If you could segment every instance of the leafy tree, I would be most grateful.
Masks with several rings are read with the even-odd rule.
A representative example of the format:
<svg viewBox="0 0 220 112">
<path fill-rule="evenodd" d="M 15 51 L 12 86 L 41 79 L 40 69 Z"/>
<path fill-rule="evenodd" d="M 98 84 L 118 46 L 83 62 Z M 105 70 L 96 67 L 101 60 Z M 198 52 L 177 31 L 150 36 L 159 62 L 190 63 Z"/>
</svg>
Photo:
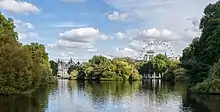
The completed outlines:
<svg viewBox="0 0 220 112">
<path fill-rule="evenodd" d="M 51 77 L 52 72 L 50 68 L 49 59 L 46 52 L 45 51 L 45 47 L 36 43 L 34 43 L 30 45 L 26 45 L 24 46 L 18 42 L 18 38 L 17 34 L 14 30 L 14 25 L 12 19 L 6 19 L 1 13 L 0 16 L 0 68 L 0 94 L 16 94 L 24 92 L 35 88 L 40 85 L 44 83 L 45 84 L 50 82 L 51 81 L 55 81 L 53 77 Z"/>
<path fill-rule="evenodd" d="M 209 86 L 209 83 L 206 83 L 207 79 L 210 79 L 211 75 L 209 73 L 210 69 L 213 65 L 215 63 L 220 59 L 220 31 L 220 26 L 219 28 L 220 22 L 220 1 L 215 2 L 217 3 L 207 5 L 205 9 L 204 10 L 204 15 L 201 20 L 200 23 L 200 28 L 202 31 L 200 38 L 195 38 L 189 46 L 190 47 L 185 48 L 183 52 L 183 56 L 181 59 L 182 65 L 186 70 L 187 74 L 189 74 L 189 76 L 192 88 L 194 88 L 194 91 L 201 91 L 200 85 L 204 90 L 204 88 L 202 87 Z M 212 84 L 217 83 L 214 80 Z M 205 92 L 210 92 L 213 90 L 209 90 Z"/>
<path fill-rule="evenodd" d="M 126 58 L 115 58 L 112 60 L 109 59 L 103 56 L 93 56 L 89 61 L 88 63 L 84 64 L 77 69 L 78 73 L 77 79 L 90 80 L 140 80 L 141 78 L 141 77 L 135 67 L 135 64 L 132 64 L 132 59 Z"/>
<path fill-rule="evenodd" d="M 51 59 L 50 64 L 52 71 L 53 76 L 57 76 L 58 68 L 58 63 L 52 60 Z"/>
</svg>

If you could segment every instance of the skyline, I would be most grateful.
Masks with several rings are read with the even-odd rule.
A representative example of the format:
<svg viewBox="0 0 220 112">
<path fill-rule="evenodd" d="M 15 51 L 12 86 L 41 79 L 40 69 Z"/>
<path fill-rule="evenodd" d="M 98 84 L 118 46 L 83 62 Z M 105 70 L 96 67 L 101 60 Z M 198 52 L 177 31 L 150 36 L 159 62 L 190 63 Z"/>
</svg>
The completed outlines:
<svg viewBox="0 0 220 112">
<path fill-rule="evenodd" d="M 71 57 L 75 60 L 80 61 L 88 59 L 95 54 L 100 54 L 104 53 L 108 55 L 119 56 L 128 56 L 135 57 L 139 55 L 141 50 L 145 44 L 141 40 L 147 41 L 154 40 L 168 41 L 168 43 L 173 49 L 176 55 L 181 55 L 182 51 L 191 41 L 195 37 L 200 35 L 199 25 L 199 21 L 202 16 L 204 8 L 207 4 L 214 2 L 218 0 L 183 0 L 185 1 L 179 0 L 49 0 L 42 2 L 34 0 L 26 0 L 22 1 L 10 0 L 0 0 L 0 10 L 5 16 L 13 19 L 19 36 L 19 41 L 24 44 L 27 44 L 31 42 L 38 42 L 45 45 L 46 49 L 49 54 L 50 59 L 60 58 L 69 60 Z M 163 50 L 163 46 L 157 46 L 157 50 Z"/>
</svg>

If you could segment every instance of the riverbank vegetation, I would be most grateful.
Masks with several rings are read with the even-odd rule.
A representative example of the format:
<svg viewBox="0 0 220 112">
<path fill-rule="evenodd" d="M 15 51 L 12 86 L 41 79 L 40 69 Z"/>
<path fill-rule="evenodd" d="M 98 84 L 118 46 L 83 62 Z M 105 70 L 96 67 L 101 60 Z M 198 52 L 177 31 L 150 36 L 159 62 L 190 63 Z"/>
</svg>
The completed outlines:
<svg viewBox="0 0 220 112">
<path fill-rule="evenodd" d="M 142 78 L 141 74 L 140 76 L 132 60 L 129 59 L 131 58 L 115 58 L 111 60 L 103 56 L 94 56 L 86 63 L 81 65 L 79 64 L 74 65 L 69 68 L 70 74 L 71 74 L 70 79 L 85 80 L 141 80 Z"/>
<path fill-rule="evenodd" d="M 28 45 L 22 45 L 18 40 L 18 35 L 14 30 L 15 27 L 12 19 L 8 18 L 10 19 L 5 18 L 0 12 L 0 66 L 0 94 L 18 94 L 35 89 L 36 88 L 41 85 L 44 85 L 50 83 L 55 83 L 56 79 L 52 76 L 52 69 L 51 71 L 48 55 L 45 51 L 45 46 L 37 43 L 32 43 Z"/>
<path fill-rule="evenodd" d="M 120 58 L 115 58 L 111 60 L 103 56 L 95 56 L 90 59 L 87 63 L 83 64 L 76 64 L 70 67 L 68 71 L 69 71 L 70 75 L 70 80 L 128 80 L 132 81 L 137 80 L 142 80 L 142 78 L 151 78 L 155 74 L 156 77 L 167 80 L 168 81 L 172 81 L 187 80 L 187 77 L 185 73 L 185 69 L 181 68 L 179 65 L 179 61 L 169 59 L 167 56 L 160 54 L 148 61 L 136 61 L 128 57 Z"/>
<path fill-rule="evenodd" d="M 151 77 L 155 74 L 156 77 L 169 81 L 184 81 L 188 79 L 185 73 L 185 69 L 180 67 L 180 62 L 177 60 L 175 60 L 169 59 L 167 56 L 160 54 L 150 60 L 146 62 L 147 61 L 142 61 L 137 63 L 137 68 L 140 74 L 141 74 L 147 78 Z"/>
<path fill-rule="evenodd" d="M 200 22 L 201 36 L 193 39 L 191 44 L 183 50 L 183 55 L 181 59 L 181 64 L 183 68 L 185 68 L 190 80 L 190 90 L 194 92 L 207 93 L 220 93 L 220 60 L 219 62 L 220 56 L 220 25 L 220 1 L 215 2 L 217 3 L 207 5 L 205 9 L 204 10 L 204 14 Z"/>
</svg>

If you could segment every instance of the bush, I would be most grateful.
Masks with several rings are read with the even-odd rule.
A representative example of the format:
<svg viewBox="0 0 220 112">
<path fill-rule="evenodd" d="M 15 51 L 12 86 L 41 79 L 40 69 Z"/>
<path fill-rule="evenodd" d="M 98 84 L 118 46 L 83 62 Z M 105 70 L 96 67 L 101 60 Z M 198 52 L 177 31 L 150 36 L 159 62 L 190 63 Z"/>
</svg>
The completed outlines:
<svg viewBox="0 0 220 112">
<path fill-rule="evenodd" d="M 138 74 L 134 73 L 130 75 L 129 80 L 132 81 L 142 80 L 142 76 Z"/>
<path fill-rule="evenodd" d="M 79 74 L 77 70 L 73 70 L 70 74 L 70 78 L 68 79 L 72 80 L 76 80 L 78 75 Z"/>
<path fill-rule="evenodd" d="M 220 61 L 217 63 L 216 63 L 210 68 L 208 76 L 210 76 L 207 79 L 200 83 L 197 83 L 195 86 L 191 87 L 191 90 L 194 92 L 209 93 L 220 93 Z"/>
<path fill-rule="evenodd" d="M 186 70 L 183 68 L 179 68 L 175 70 L 174 69 L 174 73 L 175 81 L 183 81 L 188 80 L 188 76 L 186 74 Z"/>
</svg>

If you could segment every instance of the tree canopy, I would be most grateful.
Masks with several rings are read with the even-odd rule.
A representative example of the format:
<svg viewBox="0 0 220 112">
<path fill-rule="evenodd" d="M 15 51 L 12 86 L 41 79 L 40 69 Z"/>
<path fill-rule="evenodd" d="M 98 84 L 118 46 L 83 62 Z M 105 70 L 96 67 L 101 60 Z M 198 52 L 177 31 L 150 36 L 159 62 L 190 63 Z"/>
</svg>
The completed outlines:
<svg viewBox="0 0 220 112">
<path fill-rule="evenodd" d="M 132 59 L 126 58 L 115 58 L 111 60 L 103 56 L 93 56 L 87 63 L 81 66 L 72 66 L 71 69 L 71 77 L 77 77 L 77 79 L 81 79 L 86 80 L 84 79 L 95 80 L 141 80 L 142 78 L 141 74 L 140 76 L 135 66 L 135 64 L 132 64 Z M 75 71 L 77 70 L 78 72 Z M 72 69 L 73 68 L 75 69 Z"/>
<path fill-rule="evenodd" d="M 220 22 L 220 1 L 215 2 L 217 3 L 207 5 L 205 9 L 204 10 L 204 14 L 200 22 L 200 28 L 202 32 L 200 37 L 197 37 L 193 39 L 191 44 L 183 50 L 183 55 L 181 59 L 182 68 L 183 67 L 188 71 L 186 71 L 189 76 L 192 87 L 193 86 L 197 85 L 204 82 L 206 80 L 210 78 L 211 76 L 209 72 L 215 62 L 216 64 L 220 58 L 220 26 L 219 28 Z M 209 92 L 213 92 L 211 91 L 206 91 Z M 207 87 L 208 89 L 208 84 Z"/>
<path fill-rule="evenodd" d="M 47 53 L 45 52 L 45 48 L 43 45 L 36 43 L 32 43 L 29 45 L 23 45 L 18 42 L 18 36 L 16 32 L 14 30 L 15 27 L 11 18 L 7 19 L 0 12 L 0 67 L 0 94 L 15 94 L 24 92 L 35 88 L 40 85 L 45 84 L 53 80 L 54 80 L 52 76 L 51 78 L 52 71 L 51 71 Z"/>
</svg>

